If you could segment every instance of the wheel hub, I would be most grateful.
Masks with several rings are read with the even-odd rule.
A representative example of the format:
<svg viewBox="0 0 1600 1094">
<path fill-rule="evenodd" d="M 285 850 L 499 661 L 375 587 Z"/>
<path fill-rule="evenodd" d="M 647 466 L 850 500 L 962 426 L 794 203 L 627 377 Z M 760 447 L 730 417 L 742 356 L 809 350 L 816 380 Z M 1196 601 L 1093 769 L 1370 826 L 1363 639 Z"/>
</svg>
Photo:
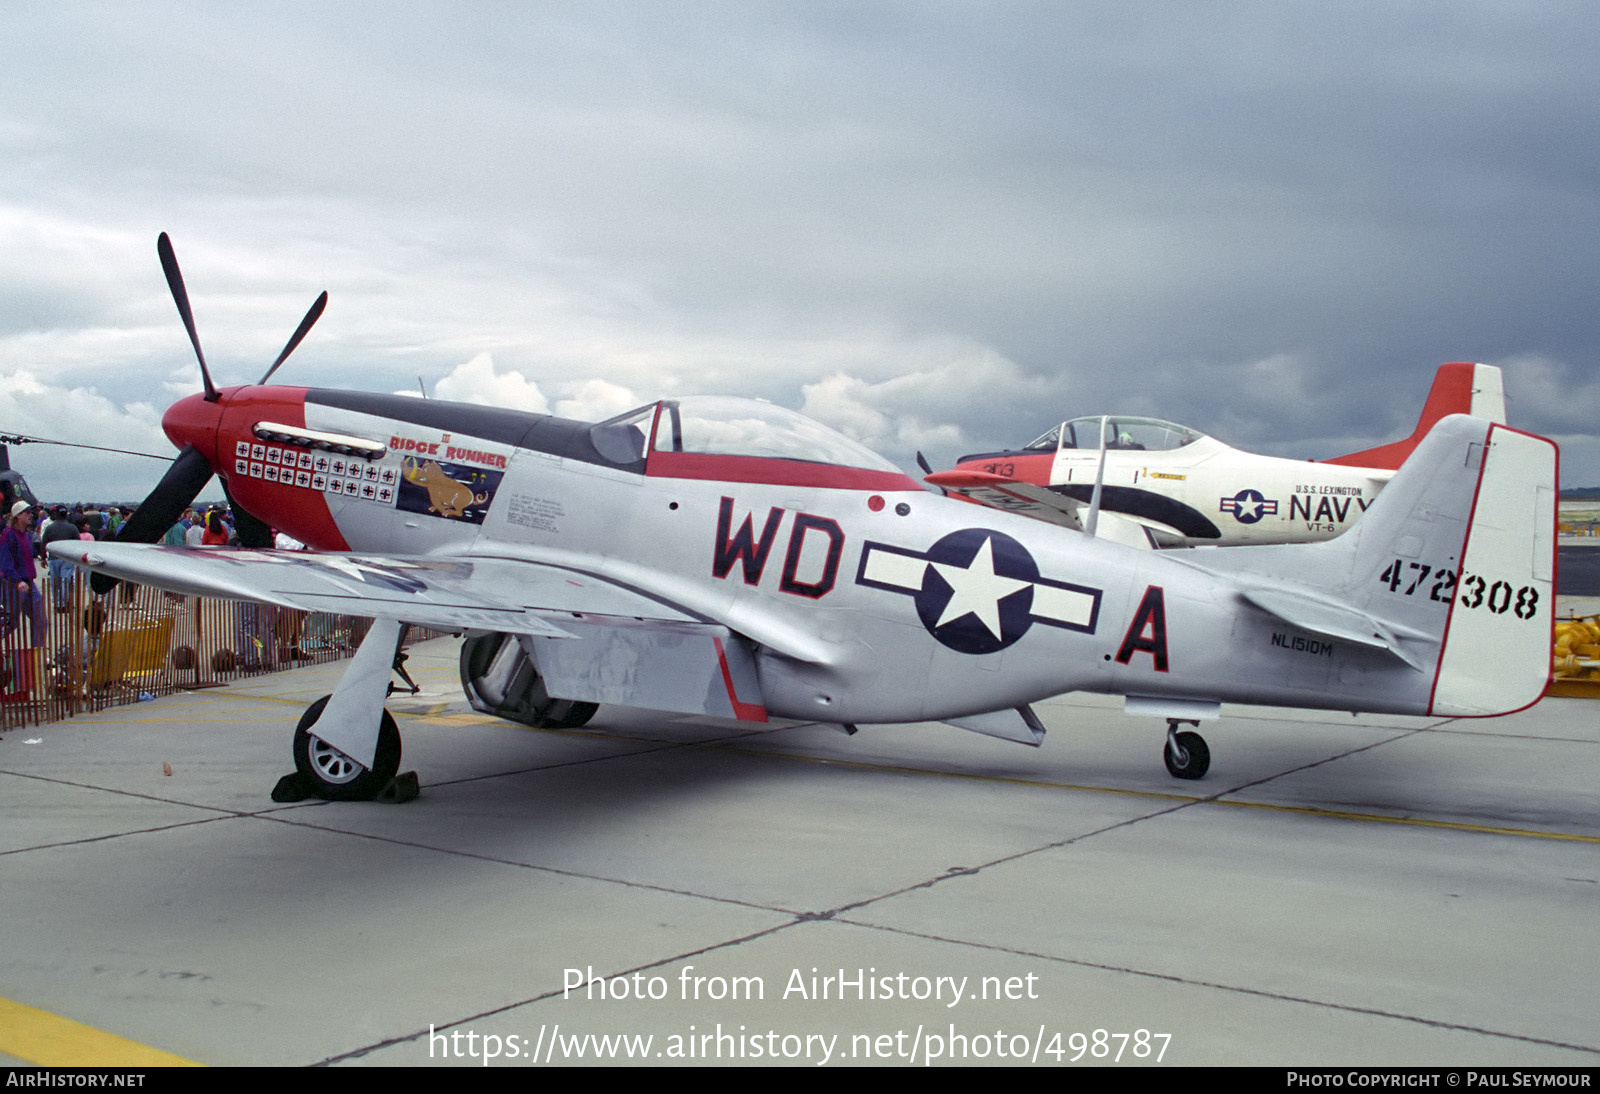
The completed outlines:
<svg viewBox="0 0 1600 1094">
<path fill-rule="evenodd" d="M 353 781 L 366 771 L 365 767 L 359 764 L 351 758 L 313 735 L 309 741 L 308 758 L 319 777 L 331 784 L 345 784 Z"/>
</svg>

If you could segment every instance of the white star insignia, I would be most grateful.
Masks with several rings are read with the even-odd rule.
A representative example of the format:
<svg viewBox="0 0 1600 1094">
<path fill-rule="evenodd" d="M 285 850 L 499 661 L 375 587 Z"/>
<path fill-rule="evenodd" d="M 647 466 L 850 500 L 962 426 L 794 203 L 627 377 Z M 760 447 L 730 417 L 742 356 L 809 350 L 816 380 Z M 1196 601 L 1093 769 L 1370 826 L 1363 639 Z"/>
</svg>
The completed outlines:
<svg viewBox="0 0 1600 1094">
<path fill-rule="evenodd" d="M 930 563 L 953 590 L 935 627 L 940 627 L 967 614 L 973 614 L 998 641 L 1002 638 L 999 608 L 999 601 L 1032 584 L 1027 581 L 996 575 L 993 564 L 992 540 L 987 537 L 970 564 L 965 568 L 943 563 Z"/>
</svg>

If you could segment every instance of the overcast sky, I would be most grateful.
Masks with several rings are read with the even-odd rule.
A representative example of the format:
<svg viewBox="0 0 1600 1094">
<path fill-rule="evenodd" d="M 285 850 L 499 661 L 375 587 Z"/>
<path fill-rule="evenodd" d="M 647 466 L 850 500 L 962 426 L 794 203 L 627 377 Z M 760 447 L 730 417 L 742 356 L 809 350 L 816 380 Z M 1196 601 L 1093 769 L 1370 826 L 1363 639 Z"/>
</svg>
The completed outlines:
<svg viewBox="0 0 1600 1094">
<path fill-rule="evenodd" d="M 1600 4 L 1499 3 L 1018 3 L 728 2 L 353 4 L 7 3 L 0 59 L 0 431 L 171 454 L 159 414 L 200 380 L 154 255 L 157 232 L 172 233 L 217 382 L 256 381 L 319 290 L 331 293 L 328 312 L 276 382 L 429 393 L 596 419 L 661 396 L 706 392 L 759 396 L 819 416 L 909 467 L 917 448 L 943 466 L 965 452 L 1024 443 L 1061 418 L 1112 411 L 1172 418 L 1251 451 L 1327 458 L 1409 434 L 1438 363 L 1473 359 L 1503 366 L 1512 423 L 1561 441 L 1565 486 L 1600 484 Z M 29 445 L 11 453 L 41 497 L 142 497 L 163 469 L 158 462 Z"/>
</svg>

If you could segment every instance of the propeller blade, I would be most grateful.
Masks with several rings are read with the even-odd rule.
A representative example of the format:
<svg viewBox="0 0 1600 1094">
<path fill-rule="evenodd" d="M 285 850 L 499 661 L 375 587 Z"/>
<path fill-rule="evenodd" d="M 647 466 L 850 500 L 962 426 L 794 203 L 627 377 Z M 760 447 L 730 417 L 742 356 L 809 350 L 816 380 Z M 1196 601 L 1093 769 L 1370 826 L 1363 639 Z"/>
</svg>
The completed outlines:
<svg viewBox="0 0 1600 1094">
<path fill-rule="evenodd" d="M 237 503 L 224 480 L 223 487 L 232 511 L 235 530 L 239 537 L 241 546 L 258 549 L 275 547 L 275 541 L 270 527 L 250 513 Z"/>
<path fill-rule="evenodd" d="M 204 487 L 212 475 L 211 466 L 199 449 L 189 446 L 184 448 L 174 460 L 160 481 L 119 530 L 117 542 L 140 543 L 157 543 Z M 116 579 L 97 573 L 91 576 L 91 587 L 96 594 L 102 594 L 116 586 Z"/>
<path fill-rule="evenodd" d="M 282 363 L 297 347 L 322 314 L 327 304 L 328 294 L 324 290 L 308 311 L 298 327 L 276 360 L 258 382 L 264 385 Z"/>
<path fill-rule="evenodd" d="M 197 357 L 202 376 L 206 402 L 217 402 L 219 394 L 212 381 L 198 338 L 188 297 L 177 261 L 168 235 L 163 231 L 158 238 L 158 255 L 172 295 Z"/>
</svg>

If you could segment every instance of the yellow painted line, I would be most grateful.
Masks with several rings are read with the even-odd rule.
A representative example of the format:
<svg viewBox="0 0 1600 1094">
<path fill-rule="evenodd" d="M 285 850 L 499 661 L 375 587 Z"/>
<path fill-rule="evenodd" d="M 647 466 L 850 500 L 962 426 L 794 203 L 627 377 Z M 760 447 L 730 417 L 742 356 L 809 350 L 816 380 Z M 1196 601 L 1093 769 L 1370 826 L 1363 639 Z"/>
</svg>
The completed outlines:
<svg viewBox="0 0 1600 1094">
<path fill-rule="evenodd" d="M 460 713 L 450 714 L 402 710 L 393 712 L 414 717 L 429 717 L 431 725 L 494 725 L 503 721 L 489 716 L 476 713 Z M 508 722 L 507 724 L 524 728 L 534 728 Z M 441 704 L 438 709 L 445 709 L 450 704 Z"/>
<path fill-rule="evenodd" d="M 54 1067 L 198 1067 L 199 1063 L 33 1007 L 0 998 L 0 1051 L 32 1064 Z"/>
<path fill-rule="evenodd" d="M 1376 814 L 1237 800 L 1217 800 L 1215 804 L 1333 818 L 1375 822 L 1538 839 L 1600 844 L 1600 835 L 1543 831 L 1527 829 L 1410 817 L 1399 817 Z"/>
</svg>

